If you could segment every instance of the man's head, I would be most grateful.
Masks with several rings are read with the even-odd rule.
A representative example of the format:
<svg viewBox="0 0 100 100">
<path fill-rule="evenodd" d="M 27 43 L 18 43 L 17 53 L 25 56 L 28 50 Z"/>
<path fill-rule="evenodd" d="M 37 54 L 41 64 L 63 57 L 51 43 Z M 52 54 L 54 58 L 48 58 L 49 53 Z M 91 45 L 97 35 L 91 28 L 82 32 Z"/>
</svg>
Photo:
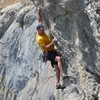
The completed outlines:
<svg viewBox="0 0 100 100">
<path fill-rule="evenodd" d="M 44 34 L 44 26 L 41 24 L 36 27 L 36 28 L 38 32 L 40 35 Z"/>
</svg>

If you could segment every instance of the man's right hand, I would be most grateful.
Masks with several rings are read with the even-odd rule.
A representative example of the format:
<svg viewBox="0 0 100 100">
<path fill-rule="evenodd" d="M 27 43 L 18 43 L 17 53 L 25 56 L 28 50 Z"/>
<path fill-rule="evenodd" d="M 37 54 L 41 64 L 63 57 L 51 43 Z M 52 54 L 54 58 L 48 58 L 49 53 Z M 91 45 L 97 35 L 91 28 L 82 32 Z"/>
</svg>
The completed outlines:
<svg viewBox="0 0 100 100">
<path fill-rule="evenodd" d="M 53 44 L 56 44 L 54 43 L 58 40 L 54 39 L 50 42 Z"/>
<path fill-rule="evenodd" d="M 40 13 L 41 9 L 40 4 L 38 7 L 38 10 Z"/>
</svg>

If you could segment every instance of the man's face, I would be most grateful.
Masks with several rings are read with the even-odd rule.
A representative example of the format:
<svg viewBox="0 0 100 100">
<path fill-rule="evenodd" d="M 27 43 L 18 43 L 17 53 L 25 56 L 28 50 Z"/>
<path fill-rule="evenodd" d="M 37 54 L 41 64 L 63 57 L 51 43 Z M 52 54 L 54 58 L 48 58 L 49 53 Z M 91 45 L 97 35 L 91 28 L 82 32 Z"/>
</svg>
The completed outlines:
<svg viewBox="0 0 100 100">
<path fill-rule="evenodd" d="M 45 33 L 44 30 L 45 29 L 38 29 L 38 33 L 41 35 Z"/>
</svg>

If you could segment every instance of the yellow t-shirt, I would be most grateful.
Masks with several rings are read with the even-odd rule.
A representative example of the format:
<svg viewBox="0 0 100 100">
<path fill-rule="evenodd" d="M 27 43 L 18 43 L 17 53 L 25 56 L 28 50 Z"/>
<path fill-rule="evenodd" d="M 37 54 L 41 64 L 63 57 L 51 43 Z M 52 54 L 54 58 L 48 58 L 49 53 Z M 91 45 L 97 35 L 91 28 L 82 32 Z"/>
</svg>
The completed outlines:
<svg viewBox="0 0 100 100">
<path fill-rule="evenodd" d="M 44 35 L 39 35 L 37 31 L 36 40 L 43 53 L 45 50 L 44 51 L 43 47 L 51 43 L 51 41 L 48 36 L 49 35 L 43 34 Z M 49 49 L 49 51 L 53 51 L 54 49 L 54 45 L 50 47 L 52 48 Z"/>
</svg>

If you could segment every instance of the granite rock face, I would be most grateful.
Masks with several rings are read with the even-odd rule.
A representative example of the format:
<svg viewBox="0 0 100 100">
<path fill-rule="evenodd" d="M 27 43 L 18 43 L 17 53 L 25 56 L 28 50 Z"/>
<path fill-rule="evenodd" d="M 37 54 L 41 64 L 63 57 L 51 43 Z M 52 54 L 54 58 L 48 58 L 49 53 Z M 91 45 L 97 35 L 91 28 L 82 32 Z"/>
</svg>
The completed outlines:
<svg viewBox="0 0 100 100">
<path fill-rule="evenodd" d="M 11 6 L 7 8 L 0 10 L 0 100 L 100 100 L 100 57 L 99 58 L 100 52 L 100 13 L 100 0 L 34 0 L 32 6 L 32 3 L 24 6 L 18 3 L 21 6 Z M 61 54 L 65 73 L 68 74 L 69 78 L 64 80 L 63 81 L 61 77 L 61 84 L 65 85 L 66 88 L 63 90 L 55 90 L 55 73 L 54 68 L 51 67 L 50 62 L 43 63 L 41 57 L 41 51 L 38 46 L 35 39 L 36 33 L 36 25 L 38 24 L 37 19 L 37 12 L 36 5 L 40 3 L 42 7 L 42 11 L 43 23 L 46 28 L 46 32 L 49 33 L 49 29 L 53 31 L 54 36 L 57 40 L 56 46 L 59 53 Z"/>
</svg>

